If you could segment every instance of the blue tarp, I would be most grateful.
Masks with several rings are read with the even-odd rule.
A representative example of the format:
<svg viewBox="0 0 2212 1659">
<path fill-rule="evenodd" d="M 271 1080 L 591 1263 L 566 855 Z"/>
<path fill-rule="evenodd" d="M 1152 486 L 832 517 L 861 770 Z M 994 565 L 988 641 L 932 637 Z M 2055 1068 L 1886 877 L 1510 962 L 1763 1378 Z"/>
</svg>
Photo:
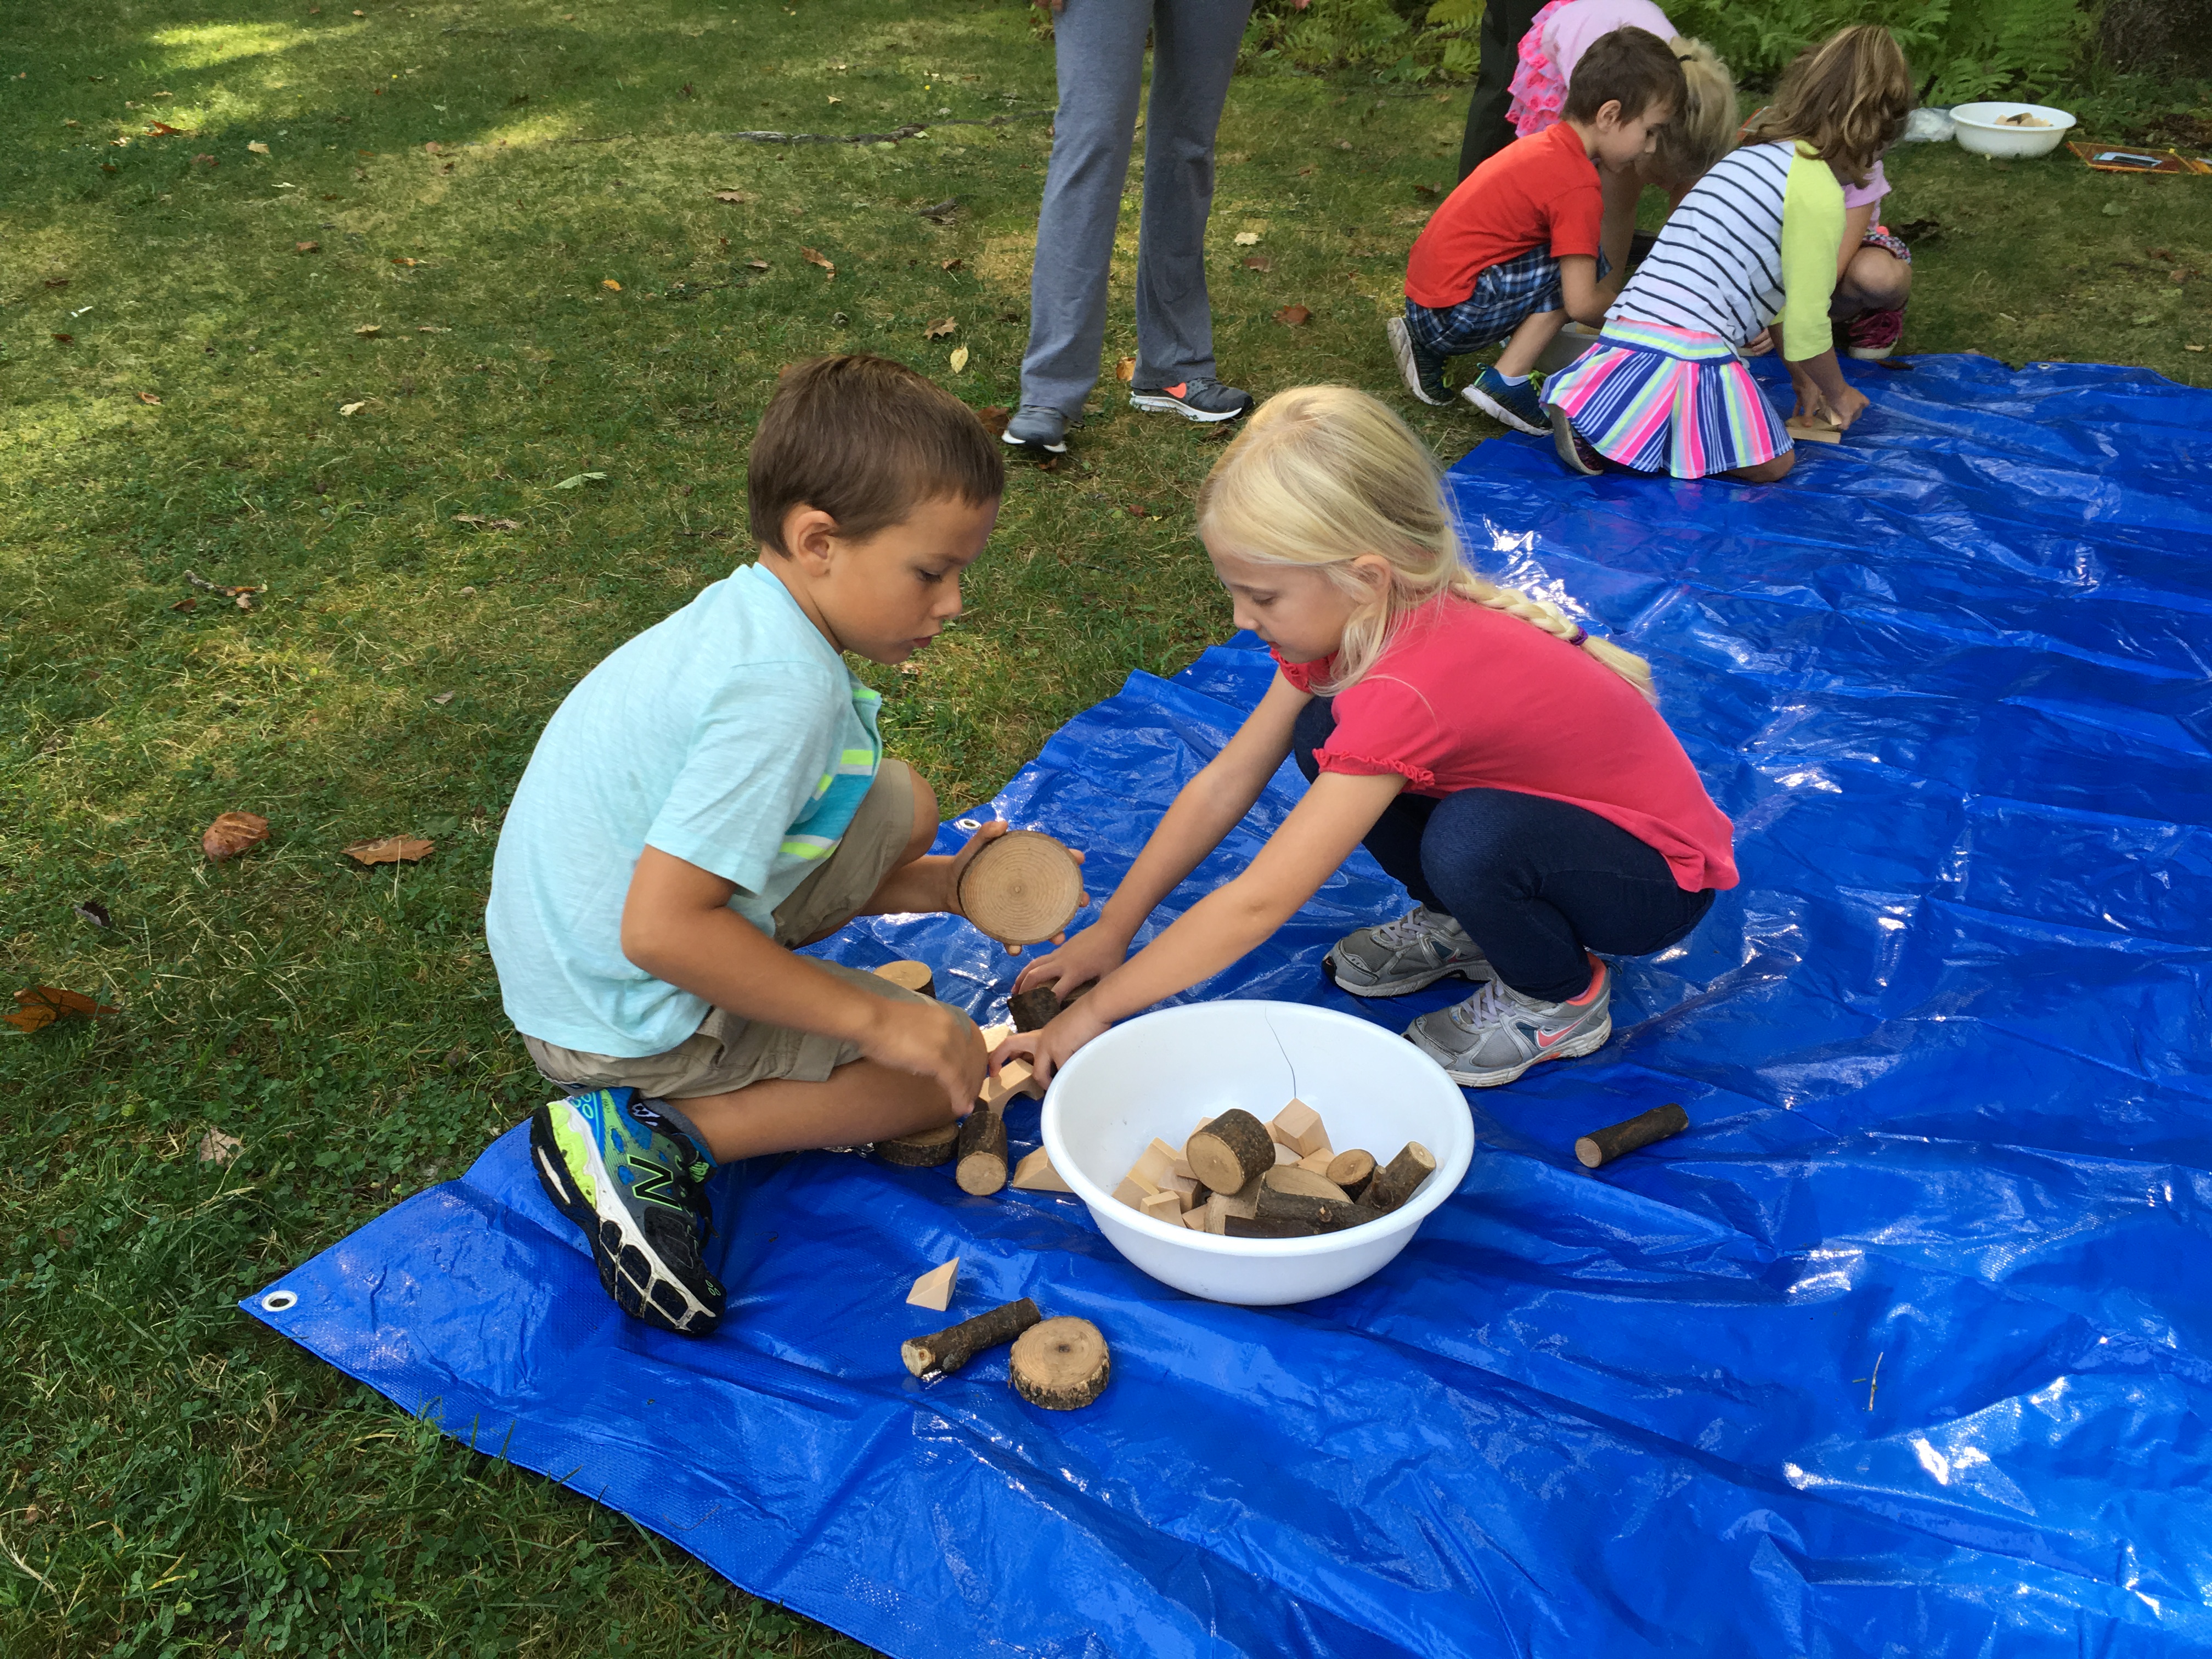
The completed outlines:
<svg viewBox="0 0 2212 1659">
<path fill-rule="evenodd" d="M 707 1342 L 662 1336 L 616 1314 L 508 1133 L 462 1178 L 412 1198 L 278 1282 L 298 1304 L 257 1317 L 450 1432 L 619 1508 L 743 1584 L 905 1659 L 1001 1655 L 2122 1656 L 2210 1649 L 2212 1093 L 2204 1033 L 2212 865 L 2212 704 L 2203 643 L 2212 599 L 2212 398 L 2136 371 L 1963 358 L 1856 375 L 1877 402 L 1861 428 L 1774 488 L 1565 476 L 1540 442 L 1485 443 L 1449 478 L 1478 561 L 1572 605 L 1654 660 L 1670 718 L 1737 830 L 1743 879 L 1682 947 L 1620 969 L 1611 1045 L 1471 1098 L 1481 1144 L 1464 1185 L 1389 1268 L 1346 1294 L 1294 1309 L 1243 1310 L 1184 1298 L 1123 1265 L 1070 1199 L 962 1196 L 946 1176 L 825 1153 L 765 1160 L 718 1178 L 727 1323 Z M 1171 682 L 1143 675 L 1058 732 L 997 805 L 1091 849 L 1093 889 L 1107 891 L 1177 787 L 1225 738 L 1268 674 L 1249 640 L 1211 651 Z M 898 1363 L 899 1342 L 945 1320 L 902 1303 L 909 1278 L 957 1254 L 957 1317 L 1023 1293 L 1109 1334 L 1115 1378 L 1093 1408 L 1048 1414 L 1012 1395 L 1002 1356 L 923 1388 Z M 1279 939 L 1203 993 L 1309 999 L 1400 1024 L 1447 990 L 1376 1008 L 1350 1003 L 1317 977 L 1326 941 L 1404 903 L 1363 854 Z M 826 948 L 857 964 L 918 954 L 972 1014 L 995 1014 L 1018 966 L 943 919 L 859 925 Z M 1592 1176 L 1571 1157 L 1576 1135 L 1668 1099 L 1687 1107 L 1691 1133 Z M 1298 793 L 1289 772 L 1170 909 L 1237 866 Z"/>
</svg>

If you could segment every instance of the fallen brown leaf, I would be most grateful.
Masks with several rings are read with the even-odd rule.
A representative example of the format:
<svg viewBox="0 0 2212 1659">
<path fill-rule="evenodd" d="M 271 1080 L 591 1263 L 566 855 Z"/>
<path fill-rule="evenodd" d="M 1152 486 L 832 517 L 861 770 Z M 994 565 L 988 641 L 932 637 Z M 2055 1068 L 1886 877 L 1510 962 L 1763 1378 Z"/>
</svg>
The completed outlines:
<svg viewBox="0 0 2212 1659">
<path fill-rule="evenodd" d="M 147 130 L 149 136 L 185 136 L 185 131 L 158 120 L 152 123 Z"/>
<path fill-rule="evenodd" d="M 1432 200 L 1437 198 L 1441 192 L 1437 185 L 1428 184 L 1417 183 L 1411 186 L 1417 198 L 1426 200 Z"/>
<path fill-rule="evenodd" d="M 197 611 L 197 600 L 195 597 L 188 596 L 173 605 L 170 608 L 173 611 L 188 613 Z"/>
<path fill-rule="evenodd" d="M 150 392 L 141 391 L 134 394 L 138 401 L 144 404 L 159 406 L 163 400 L 158 396 Z"/>
<path fill-rule="evenodd" d="M 344 855 L 366 866 L 391 863 L 419 861 L 434 849 L 434 843 L 431 840 L 405 836 L 395 836 L 376 841 L 355 843 L 342 849 Z"/>
<path fill-rule="evenodd" d="M 757 258 L 753 258 L 746 262 L 749 268 L 757 270 L 764 271 L 771 269 L 768 262 Z"/>
<path fill-rule="evenodd" d="M 925 326 L 924 336 L 927 340 L 949 337 L 955 332 L 957 325 L 955 318 L 948 316 Z"/>
<path fill-rule="evenodd" d="M 947 271 L 957 271 L 963 267 L 964 262 L 963 258 L 956 257 L 941 262 L 941 270 Z"/>
<path fill-rule="evenodd" d="M 270 148 L 264 142 L 258 141 L 249 141 L 246 146 L 248 152 L 265 156 L 270 154 Z"/>
<path fill-rule="evenodd" d="M 1340 139 L 1336 143 L 1334 147 L 1340 150 L 1348 151 L 1354 148 L 1349 140 Z"/>
<path fill-rule="evenodd" d="M 615 278 L 602 279 L 601 287 L 609 291 L 618 292 L 622 291 L 622 284 Z"/>
<path fill-rule="evenodd" d="M 1274 320 L 1287 326 L 1297 326 L 1305 325 L 1310 319 L 1311 313 L 1308 308 L 1302 305 L 1293 304 L 1279 309 L 1273 313 Z"/>
<path fill-rule="evenodd" d="M 988 406 L 977 410 L 978 418 L 988 432 L 994 438 L 1002 436 L 1012 412 L 1005 406 Z"/>
<path fill-rule="evenodd" d="M 66 344 L 73 343 L 74 335 L 67 333 L 53 333 L 49 337 L 54 341 L 60 343 Z"/>
<path fill-rule="evenodd" d="M 432 155 L 442 154 L 444 147 L 438 141 L 428 141 L 424 143 L 423 148 L 426 152 Z"/>
<path fill-rule="evenodd" d="M 72 906 L 73 913 L 102 930 L 111 929 L 113 926 L 112 917 L 106 906 L 96 898 Z"/>
<path fill-rule="evenodd" d="M 803 246 L 800 251 L 803 259 L 823 269 L 825 272 L 825 280 L 834 280 L 836 267 L 835 264 L 814 248 Z"/>
<path fill-rule="evenodd" d="M 1314 167 L 1309 166 L 1297 169 L 1297 176 L 1305 177 L 1312 175 L 1316 170 Z"/>
<path fill-rule="evenodd" d="M 374 324 L 358 325 L 353 331 L 356 336 L 365 337 L 374 337 L 381 333 L 381 325 Z"/>
<path fill-rule="evenodd" d="M 4 1018 L 6 1022 L 26 1032 L 33 1032 L 64 1018 L 94 1019 L 118 1012 L 112 1006 L 99 1004 L 91 997 L 58 988 L 40 986 L 14 992 L 14 1000 L 20 1006 Z"/>
<path fill-rule="evenodd" d="M 948 357 L 949 367 L 954 374 L 963 373 L 970 357 L 969 349 L 964 344 L 953 349 Z"/>
<path fill-rule="evenodd" d="M 1267 272 L 1273 270 L 1273 262 L 1269 257 L 1263 255 L 1253 255 L 1248 257 L 1242 262 L 1244 267 L 1260 272 Z"/>
<path fill-rule="evenodd" d="M 422 262 L 410 257 L 402 256 L 393 256 L 391 261 L 394 265 L 410 268 L 416 266 Z"/>
<path fill-rule="evenodd" d="M 233 811 L 221 813 L 204 834 L 202 844 L 204 854 L 212 861 L 223 862 L 240 856 L 269 839 L 270 827 L 267 819 L 252 813 Z"/>
<path fill-rule="evenodd" d="M 711 191 L 714 200 L 732 204 L 744 204 L 751 203 L 756 198 L 751 195 L 732 188 Z"/>
<path fill-rule="evenodd" d="M 44 280 L 43 287 L 52 289 L 64 289 L 69 286 L 71 279 L 65 277 Z"/>
<path fill-rule="evenodd" d="M 432 696 L 430 700 L 434 705 L 442 706 L 448 704 L 454 699 L 456 693 L 449 690 Z"/>
<path fill-rule="evenodd" d="M 301 254 L 313 253 L 319 251 L 319 242 L 313 240 L 295 242 L 295 252 Z"/>
<path fill-rule="evenodd" d="M 456 514 L 453 521 L 486 530 L 499 531 L 519 529 L 522 527 L 520 523 L 512 519 L 471 514 Z"/>
<path fill-rule="evenodd" d="M 198 1146 L 198 1162 L 213 1163 L 220 1166 L 227 1166 L 234 1160 L 242 1149 L 242 1140 L 217 1129 L 210 1128 L 204 1134 Z"/>
<path fill-rule="evenodd" d="M 1132 356 L 1124 356 L 1118 360 L 1115 369 L 1116 380 L 1123 383 L 1133 383 L 1137 361 Z"/>
</svg>

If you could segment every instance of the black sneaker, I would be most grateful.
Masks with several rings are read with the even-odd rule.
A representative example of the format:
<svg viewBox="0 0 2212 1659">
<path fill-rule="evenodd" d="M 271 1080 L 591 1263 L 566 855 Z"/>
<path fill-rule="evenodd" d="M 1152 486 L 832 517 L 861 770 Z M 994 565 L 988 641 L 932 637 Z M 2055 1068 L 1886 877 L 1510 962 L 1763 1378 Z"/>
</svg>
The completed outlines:
<svg viewBox="0 0 2212 1659">
<path fill-rule="evenodd" d="M 532 1120 L 532 1162 L 550 1200 L 588 1237 L 603 1287 L 626 1313 L 667 1331 L 702 1337 L 715 1330 L 725 1310 L 725 1290 L 703 1265 L 702 1249 L 712 1217 L 700 1187 L 713 1166 L 679 1131 L 630 1088 L 593 1091 L 540 1107 Z"/>
<path fill-rule="evenodd" d="M 1562 462 L 1572 471 L 1584 476 L 1597 477 L 1608 470 L 1610 463 L 1582 436 L 1565 411 L 1557 405 L 1547 405 L 1557 452 Z"/>
<path fill-rule="evenodd" d="M 1191 420 L 1212 423 L 1234 419 L 1249 413 L 1255 403 L 1249 394 L 1212 380 L 1194 379 L 1174 385 L 1150 390 L 1132 387 L 1131 405 L 1141 410 L 1178 413 Z"/>
</svg>

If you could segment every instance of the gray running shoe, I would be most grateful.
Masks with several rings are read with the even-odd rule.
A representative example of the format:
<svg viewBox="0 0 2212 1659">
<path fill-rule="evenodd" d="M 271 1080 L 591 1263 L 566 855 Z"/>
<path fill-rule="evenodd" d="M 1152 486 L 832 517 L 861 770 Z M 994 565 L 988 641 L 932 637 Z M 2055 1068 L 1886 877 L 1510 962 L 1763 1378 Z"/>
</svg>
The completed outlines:
<svg viewBox="0 0 2212 1659">
<path fill-rule="evenodd" d="M 1407 1028 L 1405 1037 L 1441 1064 L 1454 1081 L 1464 1087 L 1490 1087 L 1513 1082 L 1534 1063 L 1588 1054 L 1603 1045 L 1611 1034 L 1609 970 L 1593 957 L 1594 977 L 1590 988 L 1572 1001 L 1539 1003 L 1493 979 L 1461 1004 L 1425 1015 Z"/>
<path fill-rule="evenodd" d="M 1023 404 L 1008 421 L 1001 437 L 1005 444 L 1045 454 L 1060 455 L 1066 452 L 1065 435 L 1069 422 L 1060 411 L 1044 406 Z"/>
<path fill-rule="evenodd" d="M 1130 403 L 1139 410 L 1155 412 L 1174 412 L 1200 422 L 1217 422 L 1234 419 L 1249 412 L 1255 404 L 1250 394 L 1213 380 L 1195 378 L 1170 386 L 1148 389 L 1132 386 Z"/>
<path fill-rule="evenodd" d="M 1433 406 L 1448 406 L 1452 396 L 1443 380 L 1443 361 L 1424 353 L 1413 340 L 1403 316 L 1395 316 L 1386 320 L 1386 336 L 1407 390 L 1420 401 Z"/>
<path fill-rule="evenodd" d="M 1324 959 L 1324 967 L 1341 989 L 1361 997 L 1391 997 L 1418 990 L 1454 973 L 1477 982 L 1492 978 L 1493 971 L 1474 942 L 1451 916 L 1419 905 L 1411 913 L 1391 922 L 1358 930 L 1339 939 Z"/>
</svg>

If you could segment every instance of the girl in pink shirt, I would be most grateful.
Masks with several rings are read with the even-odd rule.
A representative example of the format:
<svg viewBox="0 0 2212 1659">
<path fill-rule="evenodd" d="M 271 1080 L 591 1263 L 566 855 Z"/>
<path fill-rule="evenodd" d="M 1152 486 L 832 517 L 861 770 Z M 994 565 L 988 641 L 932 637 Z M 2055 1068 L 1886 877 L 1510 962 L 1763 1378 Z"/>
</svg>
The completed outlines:
<svg viewBox="0 0 2212 1659">
<path fill-rule="evenodd" d="M 1651 954 L 1686 937 L 1721 890 L 1736 884 L 1730 827 L 1655 706 L 1648 664 L 1585 631 L 1556 608 L 1474 574 L 1443 508 L 1435 464 L 1421 441 L 1379 401 L 1351 388 L 1321 386 L 1285 392 L 1263 406 L 1214 468 L 1199 495 L 1199 530 L 1239 623 L 1267 641 L 1279 669 L 1261 702 L 1220 753 L 1181 791 L 1093 926 L 1024 970 L 1018 987 L 1097 985 L 1041 1030 L 1010 1038 L 1004 1054 L 1032 1054 L 1042 1079 L 1112 1024 L 1215 975 L 1270 937 L 1363 844 L 1417 902 L 1409 913 L 1340 939 L 1323 963 L 1342 988 L 1361 997 L 1397 996 L 1456 974 L 1479 987 L 1465 1001 L 1414 1020 L 1405 1034 L 1465 1087 L 1510 1083 L 1535 1062 L 1590 1054 L 1609 1037 L 1610 971 L 1599 956 Z M 1284 760 L 1294 756 L 1313 787 L 1242 873 L 1193 906 L 1132 957 L 1128 948 L 1152 912 L 1243 818 Z"/>
</svg>

